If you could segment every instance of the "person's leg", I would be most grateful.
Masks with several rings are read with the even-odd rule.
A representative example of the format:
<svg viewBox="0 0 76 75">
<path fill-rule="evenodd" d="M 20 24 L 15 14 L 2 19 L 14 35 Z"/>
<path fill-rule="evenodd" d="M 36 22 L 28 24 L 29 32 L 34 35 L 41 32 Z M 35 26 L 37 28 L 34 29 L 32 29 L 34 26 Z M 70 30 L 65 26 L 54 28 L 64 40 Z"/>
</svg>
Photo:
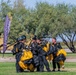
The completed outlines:
<svg viewBox="0 0 76 75">
<path fill-rule="evenodd" d="M 23 72 L 23 71 L 19 65 L 17 61 L 16 63 L 16 72 Z"/>
<path fill-rule="evenodd" d="M 53 69 L 52 71 L 55 71 L 56 67 L 56 64 L 54 60 L 52 61 Z"/>
<path fill-rule="evenodd" d="M 58 69 L 59 72 L 60 70 L 60 65 L 61 64 L 57 63 Z"/>
<path fill-rule="evenodd" d="M 48 61 L 47 61 L 45 56 L 43 56 L 43 60 L 44 64 L 45 65 L 48 72 L 51 71 L 49 67 L 49 65 Z"/>
<path fill-rule="evenodd" d="M 20 57 L 19 53 L 17 56 L 16 54 L 16 72 L 23 72 L 24 70 L 20 67 L 19 63 L 21 55 Z"/>
<path fill-rule="evenodd" d="M 41 73 L 42 72 L 44 71 L 44 65 L 43 60 L 41 55 L 39 58 L 40 64 L 39 68 Z"/>
<path fill-rule="evenodd" d="M 19 62 L 18 55 L 16 55 L 16 72 L 20 72 L 20 68 L 18 62 Z"/>
</svg>

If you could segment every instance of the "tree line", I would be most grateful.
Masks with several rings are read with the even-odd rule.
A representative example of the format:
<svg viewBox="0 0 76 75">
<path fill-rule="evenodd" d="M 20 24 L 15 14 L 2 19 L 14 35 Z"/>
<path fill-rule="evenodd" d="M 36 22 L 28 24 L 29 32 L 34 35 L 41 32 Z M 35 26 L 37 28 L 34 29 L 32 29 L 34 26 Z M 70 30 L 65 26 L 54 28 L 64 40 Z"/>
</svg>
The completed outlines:
<svg viewBox="0 0 76 75">
<path fill-rule="evenodd" d="M 13 17 L 10 30 L 9 36 L 9 40 L 14 41 L 15 41 L 16 38 L 21 35 L 24 34 L 27 36 L 28 36 L 28 38 L 32 35 L 36 35 L 40 37 L 60 37 L 63 41 L 66 46 L 74 53 L 76 52 L 76 47 L 75 49 L 74 41 L 76 41 L 76 7 L 75 5 L 65 4 L 65 3 L 53 5 L 49 4 L 46 2 L 42 2 L 36 3 L 36 4 L 35 8 L 30 9 L 25 7 L 24 2 L 24 0 L 15 0 L 14 4 L 12 6 L 10 0 L 9 0 L 6 2 L 2 1 L 0 5 L 0 32 L 1 36 L 3 34 L 3 30 L 5 19 L 6 16 L 8 12 L 12 12 L 12 17 Z"/>
</svg>

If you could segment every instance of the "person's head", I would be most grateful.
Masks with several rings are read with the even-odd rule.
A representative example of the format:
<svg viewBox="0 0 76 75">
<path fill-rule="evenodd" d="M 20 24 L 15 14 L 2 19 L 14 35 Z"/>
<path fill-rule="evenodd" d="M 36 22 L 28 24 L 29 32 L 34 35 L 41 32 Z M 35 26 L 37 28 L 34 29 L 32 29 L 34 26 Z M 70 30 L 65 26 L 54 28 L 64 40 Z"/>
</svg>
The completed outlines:
<svg viewBox="0 0 76 75">
<path fill-rule="evenodd" d="M 1 37 L 1 32 L 0 35 Z"/>
<path fill-rule="evenodd" d="M 41 44 L 43 40 L 42 37 L 37 37 L 37 43 L 40 44 Z"/>
<path fill-rule="evenodd" d="M 37 40 L 36 34 L 32 39 L 32 42 L 36 42 Z"/>
<path fill-rule="evenodd" d="M 18 43 L 19 42 L 25 43 L 26 39 L 26 37 L 27 36 L 23 35 L 17 38 Z"/>
<path fill-rule="evenodd" d="M 40 44 L 41 42 L 41 40 L 39 39 L 37 39 L 37 43 Z"/>
<path fill-rule="evenodd" d="M 56 44 L 56 38 L 52 38 L 52 43 L 55 44 Z"/>
</svg>

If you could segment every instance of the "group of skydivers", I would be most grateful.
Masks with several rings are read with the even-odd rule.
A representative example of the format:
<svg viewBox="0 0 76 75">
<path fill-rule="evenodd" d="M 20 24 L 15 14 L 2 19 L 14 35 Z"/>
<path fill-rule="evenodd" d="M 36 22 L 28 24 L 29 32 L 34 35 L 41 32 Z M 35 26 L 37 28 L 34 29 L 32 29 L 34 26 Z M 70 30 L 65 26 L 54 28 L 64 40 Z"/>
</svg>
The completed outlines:
<svg viewBox="0 0 76 75">
<path fill-rule="evenodd" d="M 56 64 L 58 67 L 58 71 L 60 71 L 60 64 L 56 62 L 55 61 L 56 56 L 57 58 L 56 54 L 58 50 L 62 48 L 59 42 L 58 44 L 56 41 L 56 38 L 52 38 L 52 45 L 50 45 L 49 50 L 48 52 L 47 50 L 47 52 L 43 50 L 43 48 L 46 44 L 46 41 L 44 42 L 45 41 L 40 38 L 38 38 L 35 36 L 33 37 L 29 47 L 25 45 L 26 40 L 26 36 L 25 35 L 21 35 L 23 36 L 18 37 L 16 41 L 18 42 L 14 45 L 12 52 L 14 56 L 15 54 L 16 62 L 16 72 L 23 72 L 24 70 L 20 67 L 19 62 L 23 53 L 24 48 L 26 50 L 28 47 L 30 49 L 33 55 L 33 58 L 28 62 L 28 66 L 30 62 L 31 63 L 34 65 L 36 71 L 39 72 L 44 72 L 44 65 L 46 68 L 47 72 L 55 71 L 56 69 Z M 49 64 L 46 58 L 46 56 L 50 55 L 51 53 L 53 56 L 52 64 L 53 66 L 53 70 L 50 70 Z M 26 62 L 27 61 L 23 62 L 26 63 Z"/>
</svg>

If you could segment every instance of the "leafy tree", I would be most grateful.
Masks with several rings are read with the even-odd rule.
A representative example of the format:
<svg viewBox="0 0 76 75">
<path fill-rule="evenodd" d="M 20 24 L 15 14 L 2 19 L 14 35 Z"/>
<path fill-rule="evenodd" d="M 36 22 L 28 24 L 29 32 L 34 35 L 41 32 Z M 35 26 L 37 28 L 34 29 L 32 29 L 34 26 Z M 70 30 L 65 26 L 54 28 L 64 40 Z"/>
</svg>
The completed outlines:
<svg viewBox="0 0 76 75">
<path fill-rule="evenodd" d="M 23 0 L 16 0 L 14 6 L 13 11 L 12 9 L 13 13 L 13 18 L 10 31 L 10 37 L 12 41 L 13 39 L 13 41 L 18 37 L 21 35 L 26 34 L 26 27 L 25 29 L 26 22 L 25 24 L 27 17 L 27 15 L 29 12 L 25 7 L 23 3 Z M 17 2 L 16 3 L 16 1 L 17 1 Z"/>
<path fill-rule="evenodd" d="M 1 1 L 0 10 L 0 33 L 3 34 L 3 30 L 5 19 L 5 18 L 9 11 L 10 13 L 12 10 L 11 6 L 10 8 L 9 6 L 10 2 L 9 4 L 9 0 L 6 2 Z"/>
<path fill-rule="evenodd" d="M 76 52 L 76 50 L 74 44 L 75 39 L 76 35 L 75 27 L 76 29 L 75 24 L 75 15 L 74 11 L 75 13 L 75 8 L 73 8 L 74 12 L 72 14 L 71 10 L 72 12 L 72 6 L 64 4 L 57 4 L 55 7 L 50 5 L 46 3 L 41 3 L 37 5 L 37 9 L 36 9 L 38 17 L 39 17 L 39 24 L 37 28 L 36 29 L 36 34 L 39 36 L 51 35 L 51 37 L 56 36 L 57 38 L 57 36 L 61 37 L 61 38 L 65 44 L 73 53 Z"/>
<path fill-rule="evenodd" d="M 36 5 L 35 9 L 31 9 L 31 10 L 26 8 L 24 4 L 24 0 L 15 0 L 14 4 L 11 8 L 10 5 L 11 7 L 10 2 L 11 0 L 6 1 L 8 2 L 3 2 L 2 0 L 0 7 L 1 7 L 0 10 L 0 34 L 4 33 L 3 32 L 3 30 L 5 18 L 7 14 L 7 13 L 11 11 L 13 15 L 13 19 L 12 20 L 10 32 L 9 37 L 9 41 L 13 41 L 14 42 L 16 38 L 20 36 L 20 35 L 24 35 L 31 36 L 33 34 L 34 36 L 34 34 L 40 37 L 49 37 L 47 36 L 53 37 L 57 37 L 57 36 L 61 37 L 61 38 L 67 47 L 74 53 L 76 52 L 76 49 L 74 43 L 76 36 L 76 6 L 74 6 L 67 4 L 57 4 L 54 6 L 55 5 L 51 5 L 45 2 L 41 3 L 41 2 L 36 4 Z"/>
<path fill-rule="evenodd" d="M 52 20 L 54 6 L 52 5 L 50 5 L 46 3 L 37 3 L 36 10 L 37 20 L 38 18 L 37 22 L 38 20 L 38 26 L 37 26 L 35 34 L 42 37 L 46 37 L 44 36 L 49 34 L 50 25 Z"/>
</svg>

